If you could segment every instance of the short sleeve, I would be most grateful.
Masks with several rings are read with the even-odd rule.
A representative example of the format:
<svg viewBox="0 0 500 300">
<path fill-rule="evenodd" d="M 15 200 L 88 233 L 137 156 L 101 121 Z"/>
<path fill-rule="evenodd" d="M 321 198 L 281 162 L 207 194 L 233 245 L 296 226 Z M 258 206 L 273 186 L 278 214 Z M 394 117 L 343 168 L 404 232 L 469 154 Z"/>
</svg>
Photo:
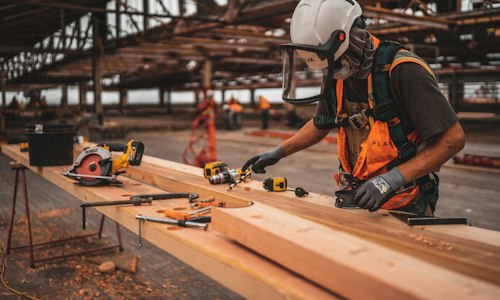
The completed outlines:
<svg viewBox="0 0 500 300">
<path fill-rule="evenodd" d="M 329 105 L 326 100 L 325 98 L 324 98 L 317 102 L 317 104 L 315 114 L 316 116 L 321 115 L 334 115 L 334 112 L 327 106 Z"/>
<path fill-rule="evenodd" d="M 458 122 L 458 118 L 447 100 L 440 89 L 434 77 L 428 71 L 418 64 L 409 62 L 410 63 L 403 63 L 395 67 L 391 75 L 391 81 L 394 94 L 397 99 L 404 110 L 405 114 L 411 122 L 423 141 L 427 141 L 446 130 Z"/>
</svg>

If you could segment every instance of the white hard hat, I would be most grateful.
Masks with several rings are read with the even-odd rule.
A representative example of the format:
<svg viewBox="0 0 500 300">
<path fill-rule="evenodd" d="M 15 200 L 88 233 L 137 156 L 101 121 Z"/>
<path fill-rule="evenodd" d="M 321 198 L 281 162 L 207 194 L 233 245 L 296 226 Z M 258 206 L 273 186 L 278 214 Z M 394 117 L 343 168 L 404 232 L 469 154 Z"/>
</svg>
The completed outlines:
<svg viewBox="0 0 500 300">
<path fill-rule="evenodd" d="M 345 33 L 345 40 L 334 54 L 334 60 L 337 60 L 347 49 L 349 45 L 349 33 L 352 26 L 356 19 L 362 15 L 362 10 L 359 4 L 354 0 L 301 0 L 298 4 L 294 11 L 291 21 L 290 35 L 293 44 L 302 44 L 315 46 L 319 46 L 323 45 L 329 41 L 333 33 L 340 30 Z M 327 60 L 319 60 L 309 56 L 313 53 L 305 51 L 297 51 L 311 69 L 319 69 L 326 68 L 328 64 Z"/>
</svg>

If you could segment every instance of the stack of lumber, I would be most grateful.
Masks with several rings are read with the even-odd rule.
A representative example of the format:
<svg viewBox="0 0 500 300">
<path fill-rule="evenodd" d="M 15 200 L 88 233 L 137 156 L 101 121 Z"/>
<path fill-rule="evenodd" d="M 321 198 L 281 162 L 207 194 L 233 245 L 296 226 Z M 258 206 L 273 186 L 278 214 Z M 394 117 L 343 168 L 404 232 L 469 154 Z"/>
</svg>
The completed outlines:
<svg viewBox="0 0 500 300">
<path fill-rule="evenodd" d="M 182 228 L 150 223 L 145 224 L 143 232 L 144 238 L 231 289 L 245 297 L 256 299 L 327 299 L 343 298 L 364 299 L 420 299 L 425 298 L 448 299 L 496 299 L 500 293 L 500 233 L 463 225 L 450 225 L 410 227 L 384 212 L 369 213 L 361 210 L 341 210 L 333 207 L 334 198 L 312 194 L 304 198 L 297 198 L 291 193 L 275 193 L 264 191 L 260 182 L 252 181 L 238 186 L 228 193 L 225 186 L 210 185 L 203 177 L 200 169 L 144 155 L 141 167 L 128 167 L 124 185 L 94 188 L 78 186 L 71 180 L 59 174 L 68 167 L 29 167 L 27 153 L 21 153 L 17 145 L 2 146 L 4 153 L 83 201 L 108 201 L 125 199 L 134 194 L 169 192 L 185 192 L 198 193 L 202 197 L 213 195 L 217 200 L 231 203 L 232 208 L 216 209 L 212 212 L 213 223 L 207 232 L 191 228 Z M 98 207 L 99 211 L 135 233 L 139 230 L 135 214 L 162 216 L 157 210 L 188 206 L 185 199 L 162 201 L 149 206 Z"/>
</svg>

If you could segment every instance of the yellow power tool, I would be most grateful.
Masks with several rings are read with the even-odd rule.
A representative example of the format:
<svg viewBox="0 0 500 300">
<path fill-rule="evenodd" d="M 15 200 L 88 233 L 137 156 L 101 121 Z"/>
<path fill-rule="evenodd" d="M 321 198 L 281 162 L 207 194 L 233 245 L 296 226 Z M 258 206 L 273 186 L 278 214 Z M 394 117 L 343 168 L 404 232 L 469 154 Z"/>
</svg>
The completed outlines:
<svg viewBox="0 0 500 300">
<path fill-rule="evenodd" d="M 103 143 L 96 146 L 87 148 L 82 151 L 68 171 L 62 174 L 78 181 L 80 185 L 89 186 L 97 186 L 109 183 L 122 184 L 117 179 L 118 175 L 124 173 L 121 169 L 131 166 L 140 166 L 144 150 L 144 145 L 141 141 L 131 140 L 127 144 L 111 143 L 107 144 Z M 118 159 L 113 159 L 111 152 L 124 152 Z"/>
<path fill-rule="evenodd" d="M 215 161 L 213 162 L 204 164 L 203 168 L 204 176 L 204 177 L 208 179 L 213 176 L 225 171 L 229 169 L 228 165 L 223 161 Z"/>
</svg>

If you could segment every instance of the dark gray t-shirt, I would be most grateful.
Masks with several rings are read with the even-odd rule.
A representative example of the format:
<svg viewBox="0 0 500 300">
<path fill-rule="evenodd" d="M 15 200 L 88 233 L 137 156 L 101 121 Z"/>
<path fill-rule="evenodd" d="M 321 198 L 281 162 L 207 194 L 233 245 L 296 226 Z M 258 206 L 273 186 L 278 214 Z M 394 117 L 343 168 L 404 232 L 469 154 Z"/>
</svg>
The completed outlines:
<svg viewBox="0 0 500 300">
<path fill-rule="evenodd" d="M 415 63 L 402 63 L 394 68 L 391 75 L 391 86 L 398 112 L 405 132 L 408 133 L 416 129 L 423 141 L 427 141 L 449 128 L 457 122 L 458 118 L 445 97 L 439 88 L 437 83 L 433 76 L 421 66 Z M 355 102 L 367 102 L 368 95 L 367 90 L 367 79 L 348 79 L 344 81 L 344 97 L 350 101 Z M 326 100 L 322 100 L 317 104 L 316 115 L 324 115 L 333 114 L 333 110 L 328 107 Z"/>
</svg>

